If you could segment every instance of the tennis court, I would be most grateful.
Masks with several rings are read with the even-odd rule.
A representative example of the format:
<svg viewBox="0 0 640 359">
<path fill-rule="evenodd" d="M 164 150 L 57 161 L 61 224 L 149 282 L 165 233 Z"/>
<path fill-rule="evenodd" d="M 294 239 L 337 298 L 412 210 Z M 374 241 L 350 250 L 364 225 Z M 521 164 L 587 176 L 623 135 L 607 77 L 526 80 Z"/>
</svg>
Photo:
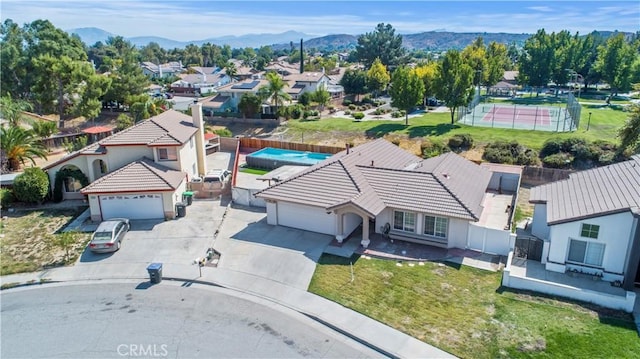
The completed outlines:
<svg viewBox="0 0 640 359">
<path fill-rule="evenodd" d="M 470 109 L 464 107 L 460 108 L 463 112 L 459 118 L 459 122 L 472 126 L 519 129 L 559 132 L 566 132 L 575 130 L 576 126 L 573 121 L 569 113 L 564 108 L 551 106 L 502 105 L 502 104 L 478 104 Z"/>
</svg>

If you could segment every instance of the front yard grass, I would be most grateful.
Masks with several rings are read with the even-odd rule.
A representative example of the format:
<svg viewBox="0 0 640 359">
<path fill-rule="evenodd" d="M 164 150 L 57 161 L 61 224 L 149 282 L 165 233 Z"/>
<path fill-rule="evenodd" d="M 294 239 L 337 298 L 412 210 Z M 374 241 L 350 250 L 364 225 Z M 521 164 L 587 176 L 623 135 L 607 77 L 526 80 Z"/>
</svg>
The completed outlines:
<svg viewBox="0 0 640 359">
<path fill-rule="evenodd" d="M 598 307 L 545 297 L 520 291 L 511 291 L 501 287 L 501 273 L 436 262 L 398 266 L 395 261 L 353 257 L 349 259 L 323 254 L 310 284 L 309 291 L 334 301 L 462 358 L 633 358 L 640 354 L 640 341 L 631 315 Z M 355 279 L 352 284 L 349 261 L 353 261 Z"/>
<path fill-rule="evenodd" d="M 51 267 L 59 266 L 74 262 L 85 248 L 90 238 L 90 234 L 80 233 L 74 235 L 75 242 L 69 245 L 69 255 L 67 259 L 65 249 L 54 243 L 62 235 L 58 232 L 87 207 L 60 209 L 17 210 L 11 213 L 4 211 L 0 229 L 1 236 L 0 241 L 0 275 L 5 275 L 24 272 L 29 272 Z"/>
</svg>

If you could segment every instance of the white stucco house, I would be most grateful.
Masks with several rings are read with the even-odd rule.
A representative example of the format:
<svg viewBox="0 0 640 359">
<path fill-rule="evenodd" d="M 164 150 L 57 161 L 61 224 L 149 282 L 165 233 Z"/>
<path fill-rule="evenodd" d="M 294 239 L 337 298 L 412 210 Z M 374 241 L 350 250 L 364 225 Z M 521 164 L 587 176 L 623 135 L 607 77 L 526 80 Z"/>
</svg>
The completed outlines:
<svg viewBox="0 0 640 359">
<path fill-rule="evenodd" d="M 640 284 L 640 155 L 635 155 L 630 160 L 603 167 L 570 174 L 568 179 L 532 188 L 530 200 L 535 206 L 531 230 L 533 235 L 544 240 L 542 261 L 547 271 L 560 272 L 575 272 L 593 275 L 632 291 L 634 284 Z"/>
<path fill-rule="evenodd" d="M 187 182 L 192 178 L 206 173 L 202 112 L 200 104 L 194 104 L 192 108 L 193 115 L 189 116 L 173 110 L 169 110 L 88 146 L 44 167 L 49 176 L 53 191 L 61 191 L 61 199 L 87 199 L 90 206 L 92 220 L 97 221 L 115 217 L 123 217 L 134 219 L 174 218 L 176 214 L 176 204 L 182 200 L 182 193 L 186 190 Z M 86 179 L 87 185 L 83 185 L 81 178 Z"/>
<path fill-rule="evenodd" d="M 505 255 L 513 248 L 515 238 L 509 230 L 514 198 L 520 179 L 512 183 L 513 188 L 492 188 L 492 184 L 504 182 L 492 179 L 504 173 L 490 171 L 454 153 L 448 153 L 434 158 L 422 159 L 383 139 L 374 141 L 340 152 L 294 176 L 256 193 L 256 197 L 263 199 L 266 203 L 268 223 L 332 235 L 339 243 L 348 238 L 355 229 L 362 225 L 361 245 L 369 246 L 371 233 L 379 233 L 395 239 L 449 248 L 467 248 Z"/>
</svg>

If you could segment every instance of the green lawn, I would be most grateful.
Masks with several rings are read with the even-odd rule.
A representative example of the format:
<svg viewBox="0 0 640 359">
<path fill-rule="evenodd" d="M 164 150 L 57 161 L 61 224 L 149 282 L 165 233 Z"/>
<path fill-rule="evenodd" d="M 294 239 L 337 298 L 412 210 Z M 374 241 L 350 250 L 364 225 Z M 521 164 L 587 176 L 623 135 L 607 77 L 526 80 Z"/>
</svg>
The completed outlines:
<svg viewBox="0 0 640 359">
<path fill-rule="evenodd" d="M 257 175 L 263 175 L 271 171 L 267 170 L 255 168 L 247 167 L 241 167 L 240 166 L 239 171 L 250 174 Z"/>
<path fill-rule="evenodd" d="M 640 342 L 631 316 L 622 312 L 607 310 L 501 288 L 501 274 L 462 266 L 430 262 L 410 267 L 405 263 L 400 268 L 395 261 L 353 258 L 355 279 L 352 284 L 348 259 L 327 255 L 323 255 L 312 279 L 309 291 L 335 301 L 462 358 L 633 358 L 640 354 Z"/>
<path fill-rule="evenodd" d="M 409 119 L 409 126 L 404 126 L 404 121 L 363 121 L 359 122 L 344 118 L 326 118 L 316 121 L 310 121 L 290 120 L 285 126 L 289 129 L 287 134 L 290 140 L 295 141 L 305 137 L 310 142 L 315 141 L 308 139 L 315 133 L 314 139 L 320 141 L 324 138 L 330 138 L 338 136 L 349 137 L 359 137 L 364 136 L 372 138 L 382 137 L 386 134 L 398 134 L 416 138 L 427 136 L 432 136 L 446 140 L 454 134 L 465 133 L 471 134 L 477 143 L 486 143 L 498 140 L 516 140 L 520 143 L 534 149 L 540 149 L 545 140 L 552 138 L 583 137 L 589 140 L 602 140 L 617 142 L 616 134 L 618 129 L 622 126 L 628 117 L 628 113 L 623 111 L 605 107 L 595 106 L 583 106 L 581 114 L 581 123 L 578 131 L 571 133 L 560 133 L 526 130 L 517 130 L 467 126 L 459 124 L 451 124 L 449 112 L 443 113 L 430 112 L 418 117 Z M 586 131 L 589 113 L 592 112 L 589 131 Z M 319 133 L 325 133 L 325 136 L 318 136 Z"/>
</svg>

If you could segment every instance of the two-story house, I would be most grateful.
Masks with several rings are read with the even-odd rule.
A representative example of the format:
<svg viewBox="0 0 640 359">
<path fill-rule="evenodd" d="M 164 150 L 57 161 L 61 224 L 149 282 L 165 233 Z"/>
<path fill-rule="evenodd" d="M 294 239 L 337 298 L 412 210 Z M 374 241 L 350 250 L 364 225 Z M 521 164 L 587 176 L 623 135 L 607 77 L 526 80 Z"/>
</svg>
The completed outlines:
<svg viewBox="0 0 640 359">
<path fill-rule="evenodd" d="M 531 190 L 530 201 L 535 205 L 532 226 L 532 234 L 544 240 L 542 261 L 547 271 L 560 272 L 580 272 L 598 276 L 607 281 L 620 283 L 626 290 L 632 290 L 634 283 L 640 284 L 640 154 L 627 161 L 571 174 L 568 179 L 536 187 Z"/>
<path fill-rule="evenodd" d="M 319 89 L 327 90 L 330 84 L 331 79 L 323 72 L 305 72 L 301 73 L 291 74 L 284 77 L 284 80 L 290 85 L 286 90 L 293 100 L 297 100 L 300 95 L 306 92 L 314 92 Z"/>
<path fill-rule="evenodd" d="M 92 220 L 97 221 L 115 217 L 124 217 L 132 219 L 173 218 L 176 213 L 176 204 L 181 201 L 188 181 L 192 178 L 206 173 L 202 112 L 200 104 L 194 104 L 192 108 L 193 115 L 189 116 L 173 110 L 169 110 L 88 146 L 44 167 L 48 174 L 53 192 L 59 191 L 62 199 L 88 199 Z"/>
</svg>

